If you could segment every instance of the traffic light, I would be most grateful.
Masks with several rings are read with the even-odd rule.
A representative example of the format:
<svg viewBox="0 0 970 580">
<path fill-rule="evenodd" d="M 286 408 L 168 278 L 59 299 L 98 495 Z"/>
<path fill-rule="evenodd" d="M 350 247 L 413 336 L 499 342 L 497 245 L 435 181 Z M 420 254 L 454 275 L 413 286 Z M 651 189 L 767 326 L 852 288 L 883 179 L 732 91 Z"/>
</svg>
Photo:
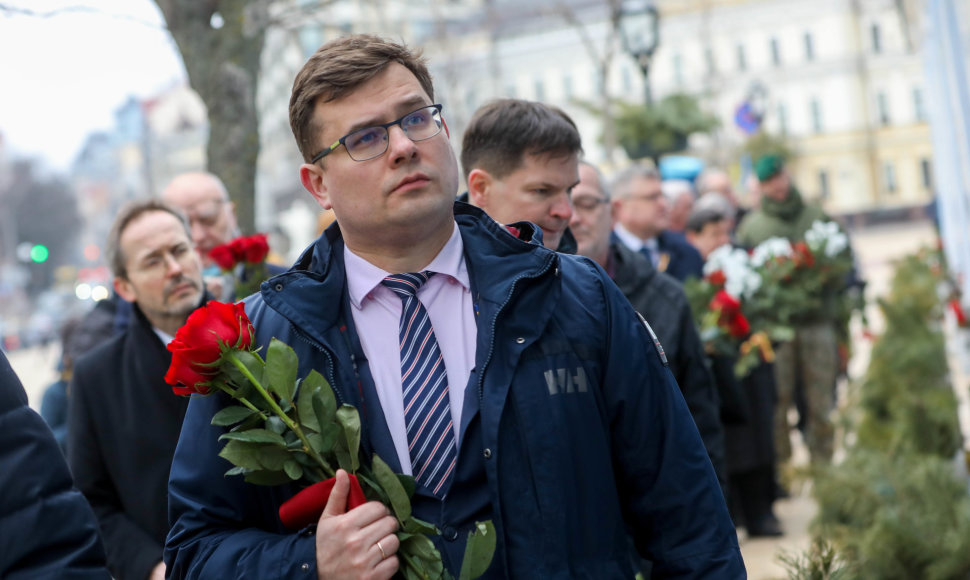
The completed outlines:
<svg viewBox="0 0 970 580">
<path fill-rule="evenodd" d="M 30 259 L 35 263 L 42 263 L 46 262 L 49 257 L 49 250 L 45 245 L 41 244 L 34 244 L 30 250 Z"/>
</svg>

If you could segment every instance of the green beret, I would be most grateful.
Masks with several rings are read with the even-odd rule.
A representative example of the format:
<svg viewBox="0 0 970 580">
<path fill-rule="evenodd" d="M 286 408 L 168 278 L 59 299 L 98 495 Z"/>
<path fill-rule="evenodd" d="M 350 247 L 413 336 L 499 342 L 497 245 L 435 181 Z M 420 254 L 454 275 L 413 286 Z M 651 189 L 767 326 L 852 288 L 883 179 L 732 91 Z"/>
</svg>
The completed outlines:
<svg viewBox="0 0 970 580">
<path fill-rule="evenodd" d="M 754 170 L 759 181 L 765 181 L 775 176 L 782 170 L 783 164 L 782 158 L 778 155 L 771 154 L 760 157 L 755 163 Z"/>
</svg>

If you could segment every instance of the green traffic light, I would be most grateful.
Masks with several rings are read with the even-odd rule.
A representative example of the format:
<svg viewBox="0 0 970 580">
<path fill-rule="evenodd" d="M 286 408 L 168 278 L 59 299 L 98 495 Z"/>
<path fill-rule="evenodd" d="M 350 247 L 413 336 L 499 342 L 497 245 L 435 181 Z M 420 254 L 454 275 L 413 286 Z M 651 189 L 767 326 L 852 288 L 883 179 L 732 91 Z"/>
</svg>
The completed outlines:
<svg viewBox="0 0 970 580">
<path fill-rule="evenodd" d="M 46 261 L 49 256 L 49 251 L 47 247 L 41 244 L 36 244 L 31 248 L 30 253 L 30 257 L 33 262 L 38 263 L 42 263 Z"/>
</svg>

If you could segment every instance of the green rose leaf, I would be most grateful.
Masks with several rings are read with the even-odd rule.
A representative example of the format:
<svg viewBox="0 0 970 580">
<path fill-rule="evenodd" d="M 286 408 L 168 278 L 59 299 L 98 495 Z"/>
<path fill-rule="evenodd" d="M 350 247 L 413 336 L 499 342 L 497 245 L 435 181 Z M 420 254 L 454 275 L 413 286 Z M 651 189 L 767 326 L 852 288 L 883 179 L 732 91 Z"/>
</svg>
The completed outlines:
<svg viewBox="0 0 970 580">
<path fill-rule="evenodd" d="M 254 443 L 267 443 L 280 446 L 285 448 L 286 443 L 282 436 L 274 432 L 264 429 L 251 429 L 246 431 L 225 433 L 219 437 L 220 440 L 224 439 L 231 440 Z"/>
<path fill-rule="evenodd" d="M 332 390 L 327 386 L 317 390 L 313 395 L 312 405 L 318 421 L 322 429 L 325 429 L 327 424 L 335 421 L 336 407 L 336 400 Z"/>
<path fill-rule="evenodd" d="M 226 471 L 225 476 L 245 475 L 253 470 L 237 466 Z"/>
<path fill-rule="evenodd" d="M 269 344 L 266 357 L 265 377 L 268 381 L 270 390 L 275 393 L 285 402 L 292 401 L 296 385 L 298 362 L 297 356 L 291 347 L 274 337 Z"/>
<path fill-rule="evenodd" d="M 255 411 L 243 406 L 228 406 L 216 413 L 211 420 L 211 424 L 217 426 L 229 426 L 246 419 L 253 415 Z"/>
<path fill-rule="evenodd" d="M 230 440 L 218 454 L 235 466 L 250 469 L 261 469 L 262 467 L 258 458 L 258 446 L 253 444 L 235 440 Z"/>
<path fill-rule="evenodd" d="M 287 476 L 291 479 L 295 481 L 299 480 L 303 474 L 303 469 L 299 463 L 294 459 L 290 459 L 284 463 L 284 470 Z"/>
<path fill-rule="evenodd" d="M 279 485 L 290 482 L 290 479 L 285 472 L 279 471 L 253 471 L 245 476 L 245 481 L 248 483 L 258 485 Z"/>
<path fill-rule="evenodd" d="M 274 415 L 270 417 L 266 420 L 266 429 L 270 431 L 278 434 L 282 436 L 284 433 L 288 433 L 286 425 L 283 421 L 279 416 Z"/>
<path fill-rule="evenodd" d="M 291 454 L 284 449 L 274 445 L 259 445 L 257 457 L 262 467 L 271 471 L 278 471 L 282 472 L 286 463 L 291 460 Z"/>
<path fill-rule="evenodd" d="M 462 566 L 459 577 L 460 580 L 470 580 L 482 576 L 488 568 L 492 560 L 496 545 L 496 534 L 494 526 L 490 520 L 483 522 L 477 522 L 474 530 L 469 533 Z"/>
<path fill-rule="evenodd" d="M 435 535 L 440 533 L 437 527 L 430 523 L 413 517 L 406 519 L 402 524 L 402 529 L 406 532 L 413 534 Z"/>
<path fill-rule="evenodd" d="M 297 409 L 299 421 L 302 426 L 311 431 L 317 432 L 321 432 L 320 422 L 314 410 L 313 403 L 314 394 L 320 391 L 327 383 L 321 374 L 315 370 L 311 370 L 307 377 L 300 381 L 298 393 Z"/>
<path fill-rule="evenodd" d="M 433 543 L 427 536 L 421 535 L 411 535 L 401 542 L 401 546 L 399 549 L 399 554 L 403 551 L 406 555 L 405 557 L 421 568 L 418 568 L 426 572 L 428 576 L 417 576 L 420 577 L 437 579 L 442 577 L 444 570 L 440 555 L 435 548 Z"/>
<path fill-rule="evenodd" d="M 342 448 L 349 456 L 352 467 L 351 473 L 355 473 L 359 466 L 359 456 L 358 458 L 361 430 L 361 425 L 359 415 L 357 409 L 350 405 L 342 405 L 336 412 L 337 420 L 343 431 L 343 437 L 342 441 L 338 439 Z"/>
<path fill-rule="evenodd" d="M 414 494 L 416 490 L 416 484 L 414 476 L 403 474 L 395 474 L 401 483 L 407 493 L 408 499 L 413 498 Z"/>
<path fill-rule="evenodd" d="M 374 476 L 387 495 L 392 508 L 398 520 L 403 522 L 411 516 L 411 505 L 409 497 L 406 490 L 394 472 L 378 455 L 374 454 L 373 457 L 372 467 Z"/>
</svg>

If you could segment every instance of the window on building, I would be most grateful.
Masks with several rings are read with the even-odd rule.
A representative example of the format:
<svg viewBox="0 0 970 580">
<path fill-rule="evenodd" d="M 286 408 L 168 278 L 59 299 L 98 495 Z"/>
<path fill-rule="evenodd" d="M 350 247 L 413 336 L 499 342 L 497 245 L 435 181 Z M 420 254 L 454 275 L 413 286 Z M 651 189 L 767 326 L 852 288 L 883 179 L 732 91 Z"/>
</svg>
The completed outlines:
<svg viewBox="0 0 970 580">
<path fill-rule="evenodd" d="M 823 169 L 818 171 L 818 178 L 819 194 L 820 198 L 824 200 L 828 198 L 830 193 L 829 186 L 829 176 L 826 170 Z"/>
<path fill-rule="evenodd" d="M 823 128 L 821 104 L 818 100 L 813 98 L 810 103 L 811 120 L 812 124 L 812 130 L 817 133 L 822 132 Z"/>
<path fill-rule="evenodd" d="M 745 71 L 747 68 L 746 56 L 744 46 L 739 44 L 736 48 L 737 66 L 739 71 Z"/>
<path fill-rule="evenodd" d="M 930 159 L 921 159 L 920 163 L 921 183 L 924 189 L 932 189 L 932 172 Z"/>
<path fill-rule="evenodd" d="M 778 41 L 776 38 L 771 38 L 770 43 L 771 61 L 774 66 L 780 66 L 781 62 L 780 49 Z"/>
<path fill-rule="evenodd" d="M 706 72 L 708 75 L 712 75 L 716 73 L 716 63 L 714 53 L 710 47 L 705 47 L 704 53 Z"/>
<path fill-rule="evenodd" d="M 535 101 L 545 101 L 545 93 L 544 84 L 542 79 L 536 79 L 534 83 Z"/>
<path fill-rule="evenodd" d="M 913 94 L 914 116 L 918 122 L 925 122 L 927 119 L 923 99 L 923 94 L 921 89 L 917 87 L 913 89 Z"/>
<path fill-rule="evenodd" d="M 878 120 L 881 125 L 886 126 L 890 124 L 890 119 L 888 101 L 887 96 L 885 92 L 879 92 L 877 95 L 877 108 Z"/>
<path fill-rule="evenodd" d="M 884 183 L 887 192 L 891 193 L 895 193 L 898 187 L 897 185 L 895 169 L 894 165 L 890 162 L 885 162 L 883 166 Z"/>
<path fill-rule="evenodd" d="M 873 23 L 870 28 L 871 48 L 873 53 L 878 54 L 882 52 L 881 33 L 880 28 L 878 23 Z"/>
<path fill-rule="evenodd" d="M 673 56 L 673 63 L 674 75 L 675 81 L 678 86 L 683 84 L 683 68 L 682 55 L 679 53 L 675 53 Z"/>
<path fill-rule="evenodd" d="M 779 103 L 777 106 L 777 114 L 778 120 L 779 132 L 784 135 L 788 133 L 788 120 L 787 109 L 783 103 Z"/>
<path fill-rule="evenodd" d="M 811 33 L 807 32 L 804 35 L 804 41 L 805 57 L 807 61 L 813 61 L 815 57 L 814 51 L 813 38 Z"/>
<path fill-rule="evenodd" d="M 567 99 L 571 99 L 573 96 L 573 92 L 572 79 L 569 73 L 564 74 L 562 81 L 563 83 L 563 94 Z"/>
</svg>

